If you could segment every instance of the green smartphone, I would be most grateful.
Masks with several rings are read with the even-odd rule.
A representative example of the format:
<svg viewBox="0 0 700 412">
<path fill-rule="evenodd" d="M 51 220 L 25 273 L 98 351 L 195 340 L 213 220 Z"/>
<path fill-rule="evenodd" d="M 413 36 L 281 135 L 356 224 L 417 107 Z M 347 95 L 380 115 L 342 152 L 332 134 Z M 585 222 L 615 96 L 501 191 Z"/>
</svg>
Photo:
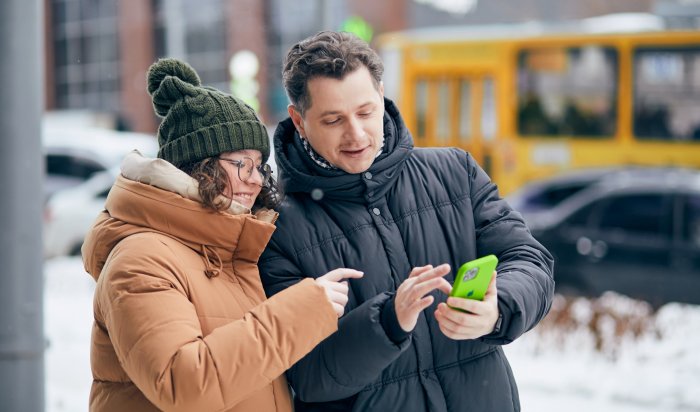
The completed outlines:
<svg viewBox="0 0 700 412">
<path fill-rule="evenodd" d="M 488 255 L 464 264 L 459 268 L 451 291 L 450 296 L 477 300 L 483 300 L 485 294 L 499 259 L 494 255 Z"/>
</svg>

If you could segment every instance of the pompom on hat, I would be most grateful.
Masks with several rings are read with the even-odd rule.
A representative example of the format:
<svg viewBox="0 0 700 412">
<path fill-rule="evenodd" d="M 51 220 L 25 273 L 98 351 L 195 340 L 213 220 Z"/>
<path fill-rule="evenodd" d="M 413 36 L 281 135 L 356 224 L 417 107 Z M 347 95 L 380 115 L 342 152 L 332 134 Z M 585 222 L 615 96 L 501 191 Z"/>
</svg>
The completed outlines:
<svg viewBox="0 0 700 412">
<path fill-rule="evenodd" d="M 191 66 L 176 59 L 168 58 L 157 61 L 148 69 L 148 93 L 151 95 L 155 111 L 163 120 L 158 131 L 159 152 L 157 156 L 179 167 L 183 165 L 219 155 L 225 152 L 249 149 L 260 150 L 265 163 L 270 155 L 269 138 L 266 128 L 252 108 L 239 99 L 209 87 L 203 87 L 199 77 Z"/>
</svg>

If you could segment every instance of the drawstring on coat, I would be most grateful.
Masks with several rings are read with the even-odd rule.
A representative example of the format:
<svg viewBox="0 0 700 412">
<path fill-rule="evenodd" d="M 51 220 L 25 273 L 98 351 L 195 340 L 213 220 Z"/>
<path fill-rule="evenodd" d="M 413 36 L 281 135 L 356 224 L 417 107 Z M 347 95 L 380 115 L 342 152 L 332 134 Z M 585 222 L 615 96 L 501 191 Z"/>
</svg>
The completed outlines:
<svg viewBox="0 0 700 412">
<path fill-rule="evenodd" d="M 206 270 L 205 268 L 204 274 L 208 277 L 206 278 L 211 278 L 215 277 L 219 275 L 223 268 L 223 263 L 219 255 L 216 251 L 211 251 L 215 257 L 217 262 L 217 268 L 212 268 L 208 253 L 207 252 L 207 248 L 205 245 L 201 245 L 202 254 L 204 255 L 204 259 Z"/>
</svg>

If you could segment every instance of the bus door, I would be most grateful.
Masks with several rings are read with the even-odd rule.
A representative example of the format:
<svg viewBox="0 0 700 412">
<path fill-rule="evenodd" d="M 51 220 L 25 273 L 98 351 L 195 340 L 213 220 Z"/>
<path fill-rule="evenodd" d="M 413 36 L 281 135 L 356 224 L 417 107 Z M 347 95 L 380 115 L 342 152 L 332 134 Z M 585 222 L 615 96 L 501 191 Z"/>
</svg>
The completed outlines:
<svg viewBox="0 0 700 412">
<path fill-rule="evenodd" d="M 415 123 L 412 130 L 417 146 L 451 146 L 463 148 L 473 156 L 489 175 L 493 169 L 495 142 L 497 130 L 496 96 L 494 76 L 482 73 L 462 73 L 418 77 L 415 83 Z"/>
</svg>

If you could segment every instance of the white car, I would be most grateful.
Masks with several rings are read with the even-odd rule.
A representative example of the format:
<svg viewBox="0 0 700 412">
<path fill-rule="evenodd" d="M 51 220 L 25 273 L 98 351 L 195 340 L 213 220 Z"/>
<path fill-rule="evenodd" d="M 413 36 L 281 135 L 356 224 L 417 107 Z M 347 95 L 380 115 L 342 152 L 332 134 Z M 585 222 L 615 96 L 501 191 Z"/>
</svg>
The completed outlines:
<svg viewBox="0 0 700 412">
<path fill-rule="evenodd" d="M 147 156 L 156 156 L 158 146 L 156 138 L 147 134 L 115 131 L 108 129 L 94 127 L 58 125 L 44 122 L 42 134 L 42 143 L 46 164 L 46 171 L 44 185 L 44 253 L 46 257 L 79 254 L 83 239 L 98 213 L 102 210 L 107 193 L 118 172 L 118 165 L 126 154 L 135 149 Z"/>
<path fill-rule="evenodd" d="M 67 164 L 74 164 L 67 170 L 73 172 L 90 171 L 90 174 L 80 173 L 64 177 L 72 187 L 64 187 L 54 191 L 46 202 L 44 216 L 44 256 L 48 258 L 67 255 L 79 255 L 84 238 L 97 216 L 104 208 L 105 201 L 111 187 L 119 173 L 119 164 L 124 155 L 135 148 L 148 157 L 155 157 L 157 152 L 157 142 L 154 137 L 138 134 L 124 134 L 101 130 L 94 132 L 87 130 L 45 143 L 48 153 L 64 153 L 72 158 Z M 272 168 L 276 170 L 273 153 L 269 161 Z M 57 144 L 66 140 L 70 142 L 62 145 Z M 52 138 L 57 139 L 55 130 Z M 51 158 L 47 158 L 50 167 Z"/>
<path fill-rule="evenodd" d="M 118 164 L 125 154 L 135 149 L 148 156 L 155 156 L 158 147 L 156 137 L 141 133 L 122 132 L 106 129 L 91 127 L 79 127 L 53 126 L 45 125 L 43 129 L 42 142 L 46 165 L 46 172 L 44 184 L 44 200 L 49 199 L 54 193 L 79 184 L 98 172 L 104 171 Z"/>
<path fill-rule="evenodd" d="M 114 168 L 96 174 L 84 182 L 73 187 L 56 192 L 48 201 L 45 207 L 44 218 L 44 254 L 46 258 L 65 255 L 80 255 L 80 250 L 85 236 L 99 214 L 104 208 L 106 198 L 119 172 L 119 168 Z"/>
</svg>

